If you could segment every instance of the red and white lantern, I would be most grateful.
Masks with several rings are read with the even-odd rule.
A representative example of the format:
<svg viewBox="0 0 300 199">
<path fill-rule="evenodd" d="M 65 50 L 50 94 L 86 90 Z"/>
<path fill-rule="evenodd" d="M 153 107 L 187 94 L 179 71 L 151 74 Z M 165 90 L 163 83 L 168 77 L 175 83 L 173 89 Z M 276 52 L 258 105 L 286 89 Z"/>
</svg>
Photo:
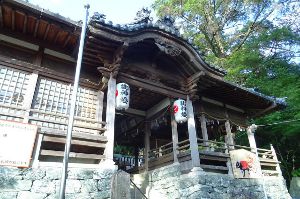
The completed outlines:
<svg viewBox="0 0 300 199">
<path fill-rule="evenodd" d="M 129 103 L 130 89 L 129 85 L 125 83 L 119 83 L 117 84 L 116 97 L 116 109 L 119 110 L 125 110 L 129 108 Z"/>
<path fill-rule="evenodd" d="M 175 101 L 173 105 L 173 109 L 175 118 L 175 121 L 178 123 L 183 123 L 187 121 L 187 113 L 186 104 L 185 100 L 179 99 Z"/>
</svg>

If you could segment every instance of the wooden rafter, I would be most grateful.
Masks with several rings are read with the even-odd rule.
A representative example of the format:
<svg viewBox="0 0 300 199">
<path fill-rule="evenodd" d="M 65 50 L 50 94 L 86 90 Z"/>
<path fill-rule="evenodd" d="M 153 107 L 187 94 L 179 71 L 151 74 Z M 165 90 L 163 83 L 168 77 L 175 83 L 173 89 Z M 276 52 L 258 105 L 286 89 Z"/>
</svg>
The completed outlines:
<svg viewBox="0 0 300 199">
<path fill-rule="evenodd" d="M 60 35 L 60 31 L 58 31 L 56 37 L 55 35 L 54 43 L 55 45 Z"/>
<path fill-rule="evenodd" d="M 89 36 L 88 38 L 90 42 L 91 41 L 95 43 L 104 45 L 113 47 L 117 47 L 121 44 L 116 43 L 112 41 L 107 41 L 99 39 L 93 36 Z"/>
<path fill-rule="evenodd" d="M 12 12 L 11 17 L 11 23 L 12 27 L 11 27 L 14 32 L 15 28 L 15 10 L 10 11 Z"/>
<path fill-rule="evenodd" d="M 44 34 L 43 40 L 46 40 L 50 29 L 51 24 L 47 24 L 47 26 L 46 30 Z"/>
<path fill-rule="evenodd" d="M 68 43 L 69 42 L 71 38 L 71 34 L 69 32 L 67 38 L 65 41 L 63 45 L 63 48 L 65 48 Z"/>
<path fill-rule="evenodd" d="M 0 26 L 2 29 L 3 25 L 3 18 L 2 7 L 0 4 Z"/>
<path fill-rule="evenodd" d="M 37 34 L 40 21 L 40 20 L 37 19 L 36 22 L 34 30 L 34 36 L 36 39 Z"/>
<path fill-rule="evenodd" d="M 26 34 L 27 30 L 27 25 L 28 19 L 26 14 L 24 14 L 24 18 L 23 29 L 23 33 Z"/>
<path fill-rule="evenodd" d="M 153 92 L 161 94 L 166 96 L 175 97 L 185 99 L 187 95 L 187 93 L 178 89 L 175 89 L 164 85 L 147 80 L 129 75 L 124 73 L 119 73 L 118 75 L 118 79 L 119 81 L 123 81 L 129 84 L 134 85 L 138 87 L 145 88 L 145 89 L 153 91 Z"/>
</svg>

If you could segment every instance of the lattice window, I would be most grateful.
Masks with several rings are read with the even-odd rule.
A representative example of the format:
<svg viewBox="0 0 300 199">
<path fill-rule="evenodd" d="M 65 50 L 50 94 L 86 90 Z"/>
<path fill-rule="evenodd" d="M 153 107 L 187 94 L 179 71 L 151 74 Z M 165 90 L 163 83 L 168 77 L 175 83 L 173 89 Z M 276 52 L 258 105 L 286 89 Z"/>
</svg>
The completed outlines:
<svg viewBox="0 0 300 199">
<path fill-rule="evenodd" d="M 23 105 L 25 94 L 26 92 L 29 79 L 29 75 L 23 72 L 21 72 L 17 70 L 7 68 L 3 66 L 0 66 L 0 104 L 10 105 L 21 106 Z"/>
<path fill-rule="evenodd" d="M 40 79 L 33 105 L 33 109 L 48 112 L 59 114 L 63 114 L 65 115 L 69 114 L 72 90 L 73 90 L 71 84 L 67 84 L 43 78 Z M 76 107 L 75 116 L 86 118 L 95 119 L 96 112 L 97 94 L 96 92 L 85 88 L 79 88 L 78 91 L 76 103 Z"/>
<path fill-rule="evenodd" d="M 12 120 L 21 122 L 23 119 L 25 109 L 23 107 L 25 98 L 25 94 L 27 91 L 29 80 L 30 74 L 13 69 L 5 67 L 0 64 L 0 119 L 7 120 Z"/>
<path fill-rule="evenodd" d="M 66 130 L 67 126 L 66 126 L 69 113 L 72 93 L 73 87 L 69 84 L 57 81 L 44 78 L 40 78 L 38 84 L 35 94 L 33 102 L 32 111 L 32 118 L 40 118 L 41 120 L 32 119 L 31 123 L 36 124 L 42 127 L 46 127 L 58 129 L 62 130 Z M 96 120 L 97 98 L 97 92 L 89 89 L 80 87 L 78 90 L 77 95 L 75 115 L 82 120 L 80 121 L 76 120 L 75 124 L 82 125 L 91 125 L 89 126 L 97 125 Z M 93 130 L 89 130 L 82 128 L 74 128 L 75 131 L 93 132 Z"/>
</svg>

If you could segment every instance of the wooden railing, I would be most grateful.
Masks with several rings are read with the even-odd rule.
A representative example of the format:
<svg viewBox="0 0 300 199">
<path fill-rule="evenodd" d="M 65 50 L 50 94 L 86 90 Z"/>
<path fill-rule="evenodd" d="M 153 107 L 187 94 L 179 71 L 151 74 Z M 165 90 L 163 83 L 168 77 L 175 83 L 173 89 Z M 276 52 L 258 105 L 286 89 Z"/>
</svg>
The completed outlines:
<svg viewBox="0 0 300 199">
<path fill-rule="evenodd" d="M 171 142 L 156 148 L 149 151 L 149 156 L 148 169 L 151 170 L 165 166 L 173 163 L 174 162 L 173 153 L 173 143 Z"/>
<path fill-rule="evenodd" d="M 152 149 L 150 149 L 148 153 L 149 153 L 149 158 L 155 158 L 163 156 L 169 154 L 173 152 L 173 142 L 169 142 L 171 143 L 168 143 L 159 147 Z"/>
<path fill-rule="evenodd" d="M 206 151 L 219 152 L 224 153 L 228 153 L 228 148 L 226 143 L 222 142 L 215 141 L 211 140 L 206 140 L 198 138 L 197 140 L 198 144 L 198 150 L 200 151 L 202 150 Z"/>
<path fill-rule="evenodd" d="M 198 139 L 197 138 L 198 145 L 198 149 L 200 156 L 200 161 L 204 159 L 221 161 L 225 162 L 230 159 L 229 152 L 230 150 L 244 149 L 253 153 L 258 157 L 261 167 L 262 174 L 265 176 L 278 175 L 280 174 L 279 162 L 278 162 L 276 154 L 273 148 L 269 149 L 256 148 L 252 148 L 248 146 L 236 145 L 232 145 L 222 142 L 220 142 L 209 140 Z M 185 161 L 191 159 L 186 156 L 190 153 L 190 144 L 188 139 L 179 142 L 177 149 L 179 153 L 179 161 Z M 201 162 L 201 167 L 214 168 L 224 170 L 226 167 L 215 166 L 211 166 L 203 165 Z"/>
</svg>

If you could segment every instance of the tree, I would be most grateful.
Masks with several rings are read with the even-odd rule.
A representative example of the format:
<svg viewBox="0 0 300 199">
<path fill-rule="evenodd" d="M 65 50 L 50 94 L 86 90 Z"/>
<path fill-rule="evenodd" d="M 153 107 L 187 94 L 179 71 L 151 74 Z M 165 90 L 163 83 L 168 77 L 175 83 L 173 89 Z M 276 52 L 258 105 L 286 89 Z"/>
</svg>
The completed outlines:
<svg viewBox="0 0 300 199">
<path fill-rule="evenodd" d="M 177 19 L 180 23 L 185 35 L 193 39 L 195 44 L 199 45 L 206 54 L 213 53 L 214 56 L 220 58 L 224 58 L 239 50 L 251 34 L 255 33 L 263 24 L 268 19 L 275 19 L 274 14 L 286 16 L 287 8 L 294 13 L 298 12 L 298 6 L 294 6 L 293 9 L 289 7 L 294 2 L 284 0 L 280 1 L 274 0 L 156 0 L 153 6 L 159 16 L 167 14 L 171 15 Z"/>
</svg>

